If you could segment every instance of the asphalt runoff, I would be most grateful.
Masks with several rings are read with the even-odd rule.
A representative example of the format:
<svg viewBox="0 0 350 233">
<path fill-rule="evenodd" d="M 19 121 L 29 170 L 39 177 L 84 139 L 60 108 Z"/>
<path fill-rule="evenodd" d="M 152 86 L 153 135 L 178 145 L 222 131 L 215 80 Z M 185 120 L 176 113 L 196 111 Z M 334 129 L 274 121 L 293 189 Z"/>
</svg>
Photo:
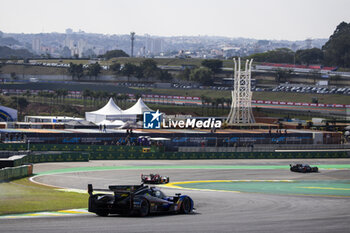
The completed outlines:
<svg viewBox="0 0 350 233">
<path fill-rule="evenodd" d="M 99 217 L 95 215 L 79 215 L 72 217 L 56 217 L 21 219 L 8 219 L 0 220 L 1 232 L 36 232 L 40 233 L 49 232 L 349 232 L 350 224 L 350 197 L 344 196 L 326 196 L 314 194 L 310 195 L 300 195 L 286 190 L 269 193 L 263 192 L 231 192 L 235 187 L 230 187 L 230 191 L 181 190 L 163 186 L 162 190 L 167 194 L 172 195 L 180 192 L 193 198 L 196 210 L 193 214 L 185 215 L 164 215 L 141 218 L 137 217 L 121 217 L 117 215 L 106 217 Z M 193 160 L 121 161 L 92 161 L 84 163 L 57 163 L 35 164 L 33 173 L 48 174 L 34 178 L 38 182 L 61 187 L 79 189 L 86 189 L 88 183 L 92 183 L 97 188 L 104 188 L 112 184 L 139 184 L 141 174 L 155 173 L 170 176 L 170 182 L 210 180 L 280 180 L 309 181 L 308 185 L 322 181 L 350 183 L 350 169 L 321 169 L 319 173 L 312 173 L 308 174 L 289 172 L 289 164 L 297 162 L 308 163 L 312 165 L 350 164 L 350 159 L 296 160 Z M 77 171 L 81 168 L 110 167 L 119 167 L 122 169 L 104 170 Z M 69 173 L 62 173 L 50 174 L 50 170 L 71 169 Z M 237 169 L 225 169 L 225 166 L 238 166 Z M 251 169 L 239 169 L 239 166 L 251 166 Z M 266 166 L 278 166 L 274 169 L 266 169 Z M 138 169 L 125 169 L 123 168 L 137 166 Z M 152 170 L 146 167 L 152 165 Z"/>
</svg>

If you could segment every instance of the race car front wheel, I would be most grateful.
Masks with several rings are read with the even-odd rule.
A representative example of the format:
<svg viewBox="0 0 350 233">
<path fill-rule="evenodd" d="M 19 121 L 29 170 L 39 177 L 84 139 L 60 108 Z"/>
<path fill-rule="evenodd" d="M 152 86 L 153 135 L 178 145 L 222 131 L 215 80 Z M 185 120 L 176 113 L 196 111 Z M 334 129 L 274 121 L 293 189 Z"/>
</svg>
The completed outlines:
<svg viewBox="0 0 350 233">
<path fill-rule="evenodd" d="M 181 208 L 180 212 L 184 214 L 187 214 L 191 212 L 191 200 L 187 197 L 185 197 L 182 202 L 181 207 Z"/>
<path fill-rule="evenodd" d="M 142 200 L 141 201 L 139 213 L 140 216 L 143 217 L 147 216 L 149 213 L 149 204 L 147 200 L 144 199 Z"/>
</svg>

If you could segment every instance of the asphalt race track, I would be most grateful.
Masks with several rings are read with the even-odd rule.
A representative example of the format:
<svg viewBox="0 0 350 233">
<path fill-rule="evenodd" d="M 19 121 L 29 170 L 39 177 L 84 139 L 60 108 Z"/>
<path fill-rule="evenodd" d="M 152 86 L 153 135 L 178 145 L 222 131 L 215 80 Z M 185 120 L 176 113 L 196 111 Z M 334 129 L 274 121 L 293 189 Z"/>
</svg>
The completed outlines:
<svg viewBox="0 0 350 233">
<path fill-rule="evenodd" d="M 350 232 L 350 197 L 348 188 L 341 189 L 346 191 L 345 196 L 317 195 L 317 190 L 311 195 L 306 195 L 290 193 L 286 190 L 269 193 L 259 192 L 246 192 L 191 190 L 187 189 L 181 190 L 168 187 L 161 187 L 166 194 L 172 195 L 179 192 L 187 194 L 193 198 L 196 210 L 193 214 L 185 215 L 169 215 L 151 216 L 143 218 L 137 217 L 122 217 L 117 215 L 106 217 L 99 217 L 95 215 L 80 215 L 65 217 L 30 218 L 22 219 L 0 219 L 0 226 L 1 232 L 34 232 L 38 233 L 55 232 L 178 232 L 325 232 Z M 210 180 L 284 180 L 316 182 L 322 181 L 350 183 L 350 169 L 321 169 L 319 173 L 306 174 L 290 172 L 288 164 L 299 161 L 277 160 L 181 160 L 174 161 L 163 160 L 155 161 L 91 161 L 87 163 L 58 163 L 36 164 L 34 168 L 34 173 L 47 174 L 36 177 L 34 181 L 61 187 L 79 189 L 86 189 L 88 183 L 92 183 L 95 188 L 105 188 L 111 184 L 139 184 L 141 173 L 159 173 L 170 177 L 170 182 Z M 333 164 L 350 164 L 350 159 L 337 159 L 335 160 L 308 160 L 301 161 L 312 165 Z M 125 167 L 122 169 L 81 172 L 76 167 L 100 167 L 115 166 Z M 70 168 L 69 173 L 63 173 L 49 174 L 50 170 Z M 277 166 L 273 169 L 256 169 L 254 165 Z M 224 169 L 228 165 L 237 166 L 237 169 Z M 287 168 L 277 169 L 279 165 L 285 165 Z M 139 169 L 129 170 L 133 166 Z M 148 170 L 147 166 L 156 166 Z"/>
</svg>

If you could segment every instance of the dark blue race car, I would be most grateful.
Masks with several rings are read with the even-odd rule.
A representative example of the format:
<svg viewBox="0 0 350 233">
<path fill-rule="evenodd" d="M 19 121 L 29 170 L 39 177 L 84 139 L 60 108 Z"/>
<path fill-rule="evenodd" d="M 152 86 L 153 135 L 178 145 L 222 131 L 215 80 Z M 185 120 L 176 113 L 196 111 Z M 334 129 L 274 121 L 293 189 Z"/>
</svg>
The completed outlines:
<svg viewBox="0 0 350 233">
<path fill-rule="evenodd" d="M 290 164 L 290 171 L 297 172 L 307 173 L 312 172 L 318 172 L 318 167 L 311 167 L 310 165 L 306 164 Z"/>
<path fill-rule="evenodd" d="M 131 215 L 146 216 L 153 213 L 178 213 L 187 214 L 193 212 L 194 202 L 190 197 L 186 195 L 177 194 L 174 196 L 167 196 L 157 188 L 144 185 L 113 185 L 109 186 L 109 189 L 97 189 L 94 191 L 112 192 L 115 194 L 104 194 L 106 193 L 93 194 L 94 190 L 91 184 L 88 185 L 89 201 L 88 211 L 95 213 L 100 216 L 107 216 L 111 214 Z"/>
</svg>

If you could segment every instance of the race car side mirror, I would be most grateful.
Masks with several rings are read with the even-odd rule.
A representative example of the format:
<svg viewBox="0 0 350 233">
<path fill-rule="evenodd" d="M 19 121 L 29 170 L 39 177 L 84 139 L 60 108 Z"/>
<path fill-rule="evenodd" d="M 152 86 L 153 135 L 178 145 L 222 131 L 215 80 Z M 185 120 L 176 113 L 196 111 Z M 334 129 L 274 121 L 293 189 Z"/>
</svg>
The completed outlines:
<svg viewBox="0 0 350 233">
<path fill-rule="evenodd" d="M 177 193 L 174 195 L 178 196 L 181 196 L 181 193 Z"/>
</svg>

